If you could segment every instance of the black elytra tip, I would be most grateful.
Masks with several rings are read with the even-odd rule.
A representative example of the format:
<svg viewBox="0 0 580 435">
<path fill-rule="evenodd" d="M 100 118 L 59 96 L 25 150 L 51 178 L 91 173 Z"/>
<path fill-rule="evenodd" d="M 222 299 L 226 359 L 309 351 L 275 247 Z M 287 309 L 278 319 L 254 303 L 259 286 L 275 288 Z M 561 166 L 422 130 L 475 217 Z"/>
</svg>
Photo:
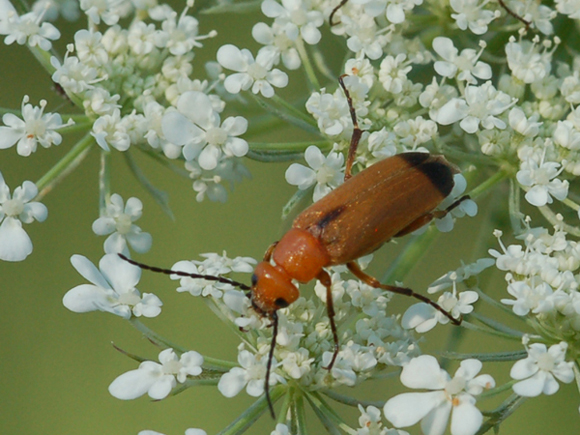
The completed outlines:
<svg viewBox="0 0 580 435">
<path fill-rule="evenodd" d="M 411 166 L 421 171 L 426 176 L 427 176 L 435 188 L 441 193 L 443 197 L 447 197 L 450 193 L 454 186 L 453 175 L 460 172 L 459 169 L 450 163 L 441 155 L 433 155 L 428 153 L 416 152 L 404 153 L 398 155 L 406 161 Z"/>
</svg>

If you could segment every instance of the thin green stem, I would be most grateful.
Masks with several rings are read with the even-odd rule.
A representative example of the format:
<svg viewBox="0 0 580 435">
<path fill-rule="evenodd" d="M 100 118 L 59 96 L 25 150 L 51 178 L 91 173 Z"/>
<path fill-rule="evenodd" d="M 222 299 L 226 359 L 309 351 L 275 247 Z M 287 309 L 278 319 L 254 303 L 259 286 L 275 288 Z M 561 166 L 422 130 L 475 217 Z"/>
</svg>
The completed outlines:
<svg viewBox="0 0 580 435">
<path fill-rule="evenodd" d="M 311 90 L 320 90 L 320 85 L 309 56 L 305 48 L 302 38 L 298 37 L 296 41 L 296 48 L 301 59 L 308 82 L 309 88 Z"/>
<path fill-rule="evenodd" d="M 250 150 L 255 151 L 279 151 L 298 152 L 303 153 L 309 146 L 314 145 L 321 149 L 323 151 L 329 151 L 332 147 L 329 141 L 325 140 L 318 141 L 306 141 L 294 142 L 274 143 L 254 142 L 250 142 L 249 145 Z"/>
<path fill-rule="evenodd" d="M 320 133 L 312 118 L 309 118 L 279 97 L 275 96 L 270 99 L 262 98 L 252 93 L 248 93 L 256 102 L 260 106 L 267 112 L 276 116 L 281 119 L 306 131 L 313 134 L 320 135 Z"/>
<path fill-rule="evenodd" d="M 130 317 L 129 322 L 133 326 L 153 343 L 161 347 L 171 348 L 180 353 L 184 353 L 190 350 L 173 342 L 158 334 L 146 326 L 138 319 L 134 317 Z M 218 359 L 210 357 L 204 356 L 204 367 L 210 369 L 218 371 L 225 371 L 237 366 L 237 364 L 233 362 Z"/>
<path fill-rule="evenodd" d="M 469 194 L 473 199 L 488 191 L 493 187 L 508 177 L 508 172 L 504 170 L 499 170 L 493 175 L 489 178 L 471 190 Z"/>
<path fill-rule="evenodd" d="M 307 435 L 306 419 L 304 402 L 304 398 L 300 391 L 296 389 L 295 400 L 294 399 L 295 406 L 296 424 L 297 428 L 296 435 Z"/>
<path fill-rule="evenodd" d="M 349 434 L 356 434 L 356 431 L 346 424 L 343 419 L 339 416 L 333 408 L 328 405 L 318 392 L 311 392 L 306 396 L 310 404 L 330 433 L 340 433 L 339 429 Z"/>
<path fill-rule="evenodd" d="M 53 189 L 55 185 L 63 179 L 79 165 L 86 156 L 90 148 L 94 143 L 94 139 L 88 132 L 82 139 L 78 141 L 66 155 L 60 160 L 45 174 L 36 182 L 39 192 L 34 201 L 39 201 L 48 193 Z"/>
<path fill-rule="evenodd" d="M 218 433 L 218 435 L 227 435 L 242 434 L 263 414 L 268 410 L 268 404 L 265 395 L 263 395 L 230 424 L 223 430 Z M 286 391 L 286 386 L 279 385 L 270 390 L 270 396 L 273 402 L 276 402 Z"/>
<path fill-rule="evenodd" d="M 521 336 L 519 337 L 506 333 L 489 328 L 479 326 L 465 320 L 461 323 L 461 327 L 474 331 L 479 332 L 490 335 L 504 338 L 512 340 L 521 340 Z M 471 316 L 475 316 L 475 313 L 472 313 Z"/>
<path fill-rule="evenodd" d="M 101 150 L 100 157 L 100 165 L 98 181 L 99 193 L 99 212 L 100 216 L 104 216 L 106 212 L 107 205 L 110 199 L 111 191 L 111 166 L 112 161 L 111 156 L 111 151 Z"/>
<path fill-rule="evenodd" d="M 365 407 L 372 406 L 379 408 L 381 408 L 385 405 L 385 401 L 374 401 L 360 400 L 353 397 L 348 396 L 340 394 L 334 391 L 329 389 L 324 391 L 322 393 L 331 399 L 343 404 L 354 407 L 361 405 Z"/>
<path fill-rule="evenodd" d="M 291 104 L 285 100 L 276 95 L 275 95 L 270 99 L 281 107 L 285 109 L 288 113 L 297 118 L 303 121 L 312 128 L 314 128 L 316 133 L 319 134 L 318 126 L 315 120 L 309 115 L 299 110 Z"/>
</svg>

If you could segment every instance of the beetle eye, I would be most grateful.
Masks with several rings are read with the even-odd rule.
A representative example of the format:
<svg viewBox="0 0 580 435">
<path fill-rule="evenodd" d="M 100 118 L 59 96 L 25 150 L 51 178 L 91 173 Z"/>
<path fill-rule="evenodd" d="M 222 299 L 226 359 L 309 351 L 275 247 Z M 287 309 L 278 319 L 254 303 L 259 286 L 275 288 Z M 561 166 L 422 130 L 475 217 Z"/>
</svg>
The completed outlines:
<svg viewBox="0 0 580 435">
<path fill-rule="evenodd" d="M 277 298 L 274 302 L 274 303 L 277 307 L 278 308 L 284 308 L 289 306 L 289 303 L 283 298 Z"/>
<path fill-rule="evenodd" d="M 251 280 L 252 286 L 253 287 L 255 287 L 257 285 L 258 279 L 257 275 L 254 273 L 252 276 Z"/>
</svg>

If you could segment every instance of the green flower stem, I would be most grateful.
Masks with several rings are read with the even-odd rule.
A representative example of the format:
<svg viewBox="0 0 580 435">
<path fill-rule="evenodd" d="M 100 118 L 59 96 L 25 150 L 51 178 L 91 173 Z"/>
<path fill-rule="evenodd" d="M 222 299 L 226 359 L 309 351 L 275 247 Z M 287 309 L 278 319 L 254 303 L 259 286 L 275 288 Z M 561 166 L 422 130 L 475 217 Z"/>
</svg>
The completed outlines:
<svg viewBox="0 0 580 435">
<path fill-rule="evenodd" d="M 111 152 L 109 151 L 101 150 L 100 155 L 99 184 L 99 212 L 100 216 L 104 216 L 106 212 L 107 203 L 109 202 L 111 193 L 111 188 L 110 184 L 111 178 Z"/>
<path fill-rule="evenodd" d="M 329 141 L 325 140 L 321 140 L 319 141 L 306 141 L 296 142 L 274 143 L 254 142 L 250 142 L 249 145 L 250 150 L 255 151 L 281 151 L 296 152 L 303 153 L 309 146 L 314 145 L 321 149 L 323 151 L 328 151 L 331 149 L 331 145 Z"/>
<path fill-rule="evenodd" d="M 408 274 L 417 263 L 420 258 L 425 255 L 428 249 L 437 239 L 441 233 L 435 228 L 431 226 L 422 234 L 416 236 L 408 242 L 404 249 L 391 264 L 387 270 L 381 281 L 390 283 L 401 282 Z"/>
<path fill-rule="evenodd" d="M 516 409 L 524 403 L 527 398 L 513 394 L 497 408 L 493 412 L 484 414 L 491 416 L 488 420 L 484 422 L 480 429 L 476 433 L 475 435 L 482 435 L 488 432 L 490 429 L 495 428 L 496 434 L 499 430 L 499 426 L 503 420 L 507 419 Z"/>
<path fill-rule="evenodd" d="M 262 396 L 248 408 L 237 418 L 229 425 L 225 429 L 218 433 L 218 435 L 228 435 L 241 434 L 255 422 L 268 408 L 268 404 L 265 395 Z M 286 386 L 278 385 L 270 390 L 270 394 L 272 402 L 276 402 L 285 392 Z"/>
<path fill-rule="evenodd" d="M 382 408 L 386 402 L 384 401 L 374 401 L 360 400 L 353 397 L 348 396 L 340 394 L 330 389 L 324 391 L 322 393 L 331 399 L 343 404 L 354 407 L 356 407 L 360 404 L 364 407 L 373 406 L 378 408 Z"/>
<path fill-rule="evenodd" d="M 320 73 L 332 82 L 335 83 L 337 82 L 337 76 L 335 72 L 327 65 L 325 55 L 322 53 L 317 45 L 311 46 L 312 57 L 314 64 Z"/>
<path fill-rule="evenodd" d="M 52 76 L 55 70 L 55 69 L 50 62 L 50 58 L 54 55 L 57 55 L 54 53 L 48 52 L 41 49 L 37 46 L 32 47 L 28 45 L 27 46 L 29 50 L 40 64 L 46 70 L 48 74 Z"/>
<path fill-rule="evenodd" d="M 494 397 L 506 391 L 507 391 L 511 390 L 514 384 L 520 381 L 513 379 L 500 386 L 494 388 L 483 392 L 482 394 L 478 396 L 478 399 L 486 399 L 492 397 Z"/>
<path fill-rule="evenodd" d="M 475 198 L 490 190 L 493 187 L 508 177 L 509 173 L 505 170 L 501 169 L 496 173 L 486 180 L 468 192 L 471 198 Z"/>
<path fill-rule="evenodd" d="M 297 435 L 305 435 L 308 433 L 306 425 L 306 419 L 304 402 L 304 398 L 300 391 L 296 390 L 295 398 L 294 402 L 295 406 L 296 426 L 296 432 L 291 432 Z"/>
<path fill-rule="evenodd" d="M 522 332 L 520 336 L 518 336 L 511 333 L 507 333 L 499 330 L 479 326 L 472 323 L 464 320 L 460 326 L 470 330 L 479 332 L 490 335 L 504 338 L 517 341 L 521 341 Z M 471 313 L 471 316 L 477 318 L 481 321 L 483 321 L 477 313 Z"/>
<path fill-rule="evenodd" d="M 164 347 L 171 348 L 180 353 L 184 353 L 190 350 L 172 342 L 156 333 L 146 326 L 139 320 L 132 316 L 129 321 L 132 325 L 146 337 L 155 344 Z M 204 361 L 203 367 L 219 371 L 228 370 L 238 365 L 232 362 L 209 357 L 203 355 Z"/>
<path fill-rule="evenodd" d="M 540 212 L 545 218 L 549 222 L 554 226 L 558 226 L 568 233 L 577 237 L 580 237 L 580 228 L 570 225 L 564 223 L 563 220 L 558 218 L 557 214 L 553 212 L 549 206 L 545 205 L 546 206 L 537 207 Z"/>
<path fill-rule="evenodd" d="M 502 352 L 486 353 L 466 353 L 446 352 L 448 351 L 441 352 L 441 356 L 449 360 L 457 360 L 462 361 L 466 359 L 474 358 L 479 360 L 482 362 L 497 362 L 516 361 L 523 358 L 527 356 L 527 351 L 523 350 L 517 351 Z"/>
<path fill-rule="evenodd" d="M 320 89 L 320 85 L 316 76 L 314 69 L 304 45 L 303 39 L 299 37 L 296 41 L 296 48 L 298 52 L 301 59 L 308 82 L 309 88 L 312 92 L 312 90 L 318 91 Z"/>
<path fill-rule="evenodd" d="M 514 314 L 512 309 L 498 301 L 495 300 L 479 289 L 475 289 L 475 290 L 483 301 L 489 304 L 489 305 L 499 309 L 512 316 L 514 316 L 520 320 L 521 320 L 521 317 Z"/>
<path fill-rule="evenodd" d="M 278 413 L 277 419 L 277 423 L 282 424 L 287 424 L 287 418 L 288 412 L 293 401 L 294 395 L 294 388 L 290 388 L 284 396 L 284 400 L 280 409 Z"/>
<path fill-rule="evenodd" d="M 79 165 L 86 156 L 90 148 L 94 143 L 94 139 L 88 132 L 82 139 L 77 142 L 69 152 L 36 182 L 39 192 L 34 201 L 39 201 L 48 193 L 53 189 L 55 185 L 63 179 Z"/>
<path fill-rule="evenodd" d="M 302 112 L 283 99 L 275 95 L 271 98 L 266 98 L 258 96 L 252 93 L 250 93 L 257 103 L 268 111 L 272 112 L 277 116 L 305 130 L 305 131 L 320 135 L 320 133 L 315 120 L 310 116 Z"/>
<path fill-rule="evenodd" d="M 332 407 L 330 407 L 318 392 L 311 392 L 306 396 L 312 407 L 325 425 L 331 434 L 339 429 L 349 434 L 357 434 L 350 426 L 348 426 Z M 335 430 L 334 432 L 327 425 L 329 422 Z"/>
</svg>

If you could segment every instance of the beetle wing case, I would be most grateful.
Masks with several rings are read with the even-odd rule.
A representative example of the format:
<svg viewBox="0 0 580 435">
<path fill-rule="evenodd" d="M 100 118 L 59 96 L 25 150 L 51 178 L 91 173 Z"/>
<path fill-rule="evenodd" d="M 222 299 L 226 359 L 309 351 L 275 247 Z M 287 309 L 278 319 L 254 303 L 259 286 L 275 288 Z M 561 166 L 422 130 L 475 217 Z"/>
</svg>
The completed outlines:
<svg viewBox="0 0 580 435">
<path fill-rule="evenodd" d="M 414 152 L 396 155 L 385 159 L 360 172 L 302 212 L 294 221 L 293 227 L 307 230 L 316 237 L 327 250 L 331 260 L 329 264 L 344 264 L 374 251 L 419 218 L 433 211 L 451 191 L 454 185 L 453 174 L 458 173 L 458 169 L 445 160 L 443 156 Z"/>
</svg>

